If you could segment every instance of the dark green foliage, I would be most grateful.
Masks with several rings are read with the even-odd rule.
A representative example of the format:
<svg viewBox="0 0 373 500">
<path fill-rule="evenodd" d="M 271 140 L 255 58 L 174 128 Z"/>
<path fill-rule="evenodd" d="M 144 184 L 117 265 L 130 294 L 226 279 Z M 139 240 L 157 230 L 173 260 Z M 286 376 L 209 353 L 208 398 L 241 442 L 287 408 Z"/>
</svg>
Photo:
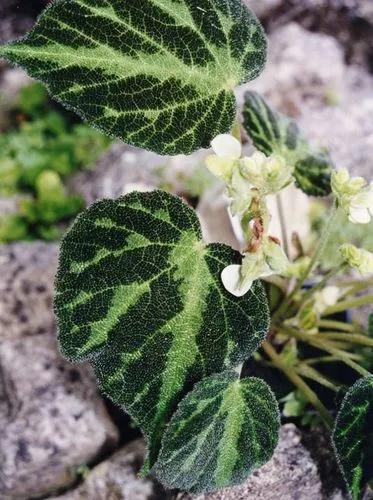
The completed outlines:
<svg viewBox="0 0 373 500">
<path fill-rule="evenodd" d="M 244 120 L 244 125 L 256 148 L 268 155 L 275 153 L 283 156 L 290 165 L 294 166 L 294 177 L 299 188 L 309 195 L 318 196 L 325 196 L 331 192 L 330 182 L 332 163 L 328 155 L 322 152 L 315 152 L 310 146 L 295 121 L 271 109 L 259 94 L 248 91 L 245 95 Z"/>
<path fill-rule="evenodd" d="M 333 440 L 336 453 L 342 472 L 353 500 L 358 500 L 362 489 L 365 484 L 373 479 L 373 375 L 357 381 L 350 389 L 346 395 L 341 405 L 337 418 L 333 435 Z"/>
<path fill-rule="evenodd" d="M 176 487 L 196 493 L 213 491 L 244 482 L 250 474 L 270 459 L 278 442 L 280 419 L 277 402 L 270 388 L 263 380 L 255 378 L 240 379 L 235 372 L 226 372 L 203 379 L 181 402 L 165 434 L 161 451 L 155 469 L 156 476 L 170 488 Z"/>
<path fill-rule="evenodd" d="M 149 193 L 133 193 L 117 200 L 104 200 L 93 205 L 78 218 L 62 243 L 59 271 L 57 276 L 55 305 L 59 324 L 59 335 L 62 352 L 70 359 L 76 361 L 91 360 L 104 391 L 130 414 L 146 435 L 149 447 L 149 467 L 153 466 L 158 454 L 164 429 L 177 404 L 194 383 L 211 374 L 235 366 L 247 358 L 257 349 L 267 333 L 269 322 L 268 306 L 262 285 L 258 281 L 244 298 L 236 298 L 228 293 L 221 284 L 220 274 L 227 265 L 240 262 L 240 254 L 221 244 L 203 245 L 200 225 L 195 213 L 178 198 L 161 191 Z"/>
<path fill-rule="evenodd" d="M 53 96 L 98 128 L 129 143 L 163 154 L 189 153 L 201 147 L 207 147 L 217 134 L 229 131 L 235 118 L 236 106 L 233 90 L 236 86 L 256 77 L 262 71 L 266 57 L 266 40 L 260 24 L 252 12 L 239 0 L 62 0 L 56 0 L 41 16 L 33 30 L 23 39 L 0 47 L 0 55 L 26 69 L 31 76 L 45 83 Z"/>
</svg>

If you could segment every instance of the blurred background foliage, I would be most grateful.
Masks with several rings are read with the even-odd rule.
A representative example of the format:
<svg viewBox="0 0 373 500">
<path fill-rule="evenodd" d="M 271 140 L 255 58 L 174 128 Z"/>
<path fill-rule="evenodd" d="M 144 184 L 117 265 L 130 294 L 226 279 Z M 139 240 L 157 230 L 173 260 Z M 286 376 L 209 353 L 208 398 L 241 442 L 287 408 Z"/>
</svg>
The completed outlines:
<svg viewBox="0 0 373 500">
<path fill-rule="evenodd" d="M 49 99 L 48 94 L 40 83 L 33 83 L 22 88 L 16 101 L 7 112 L 7 118 L 4 123 L 0 141 L 0 197 L 17 197 L 17 212 L 0 217 L 0 244 L 17 240 L 31 240 L 36 239 L 53 240 L 59 237 L 65 224 L 79 212 L 84 206 L 83 200 L 78 196 L 69 192 L 65 182 L 71 175 L 83 168 L 91 168 L 112 141 L 99 132 L 79 122 L 77 118 Z M 6 104 L 7 96 L 1 94 L 1 101 Z"/>
</svg>

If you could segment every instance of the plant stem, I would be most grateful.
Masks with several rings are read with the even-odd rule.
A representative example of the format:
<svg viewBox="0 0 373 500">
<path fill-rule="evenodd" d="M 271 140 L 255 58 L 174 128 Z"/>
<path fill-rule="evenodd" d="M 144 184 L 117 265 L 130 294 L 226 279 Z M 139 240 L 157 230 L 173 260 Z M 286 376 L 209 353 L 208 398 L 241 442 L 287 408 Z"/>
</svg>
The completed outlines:
<svg viewBox="0 0 373 500">
<path fill-rule="evenodd" d="M 332 428 L 332 419 L 330 414 L 316 394 L 300 376 L 296 372 L 292 367 L 286 365 L 269 342 L 263 342 L 262 348 L 273 362 L 276 367 L 285 374 L 290 381 L 299 389 L 301 390 L 309 402 L 317 409 L 328 428 Z"/>
<path fill-rule="evenodd" d="M 311 366 L 302 362 L 296 366 L 296 370 L 299 374 L 316 382 L 326 387 L 331 390 L 336 392 L 338 391 L 338 387 L 328 379 Z"/>
<path fill-rule="evenodd" d="M 358 328 L 354 325 L 338 321 L 328 320 L 319 320 L 318 323 L 318 327 L 321 328 L 326 328 L 332 330 L 340 331 L 355 332 Z"/>
<path fill-rule="evenodd" d="M 340 360 L 331 355 L 329 356 L 323 356 L 314 358 L 310 358 L 306 360 L 303 361 L 304 364 L 309 365 L 311 366 L 315 364 L 319 364 L 335 362 L 340 362 Z"/>
<path fill-rule="evenodd" d="M 373 347 L 373 338 L 372 338 L 362 335 L 351 333 L 352 334 L 347 333 L 331 332 L 326 332 L 321 334 L 321 337 L 327 339 L 339 339 L 348 341 L 355 344 L 365 345 L 366 346 Z"/>
<path fill-rule="evenodd" d="M 337 214 L 337 207 L 335 202 L 334 202 L 330 216 L 325 225 L 321 236 L 318 245 L 317 245 L 310 262 L 307 268 L 301 277 L 298 281 L 297 284 L 291 293 L 286 297 L 281 305 L 278 309 L 273 316 L 273 323 L 275 323 L 282 315 L 284 313 L 294 297 L 301 289 L 305 282 L 312 272 L 317 264 L 318 260 L 322 254 L 329 236 L 332 232 L 330 230 L 334 222 L 335 218 Z"/>
<path fill-rule="evenodd" d="M 369 371 L 365 369 L 358 364 L 354 362 L 351 358 L 345 351 L 332 347 L 328 342 L 318 341 L 313 344 L 338 358 L 353 369 L 358 373 L 364 377 L 371 375 Z"/>
<path fill-rule="evenodd" d="M 335 314 L 350 309 L 361 307 L 369 304 L 373 304 L 373 295 L 368 295 L 360 297 L 340 302 L 334 305 L 329 307 L 324 311 L 323 316 L 327 316 Z"/>
<path fill-rule="evenodd" d="M 373 285 L 373 280 L 371 279 L 368 279 L 364 280 L 343 280 L 339 281 L 336 283 L 338 287 L 345 288 L 349 287 L 351 288 L 347 290 L 345 294 L 350 294 L 350 290 L 356 288 L 357 290 L 358 291 L 365 288 L 372 287 Z"/>
<path fill-rule="evenodd" d="M 324 288 L 325 285 L 327 284 L 329 280 L 347 267 L 347 263 L 342 263 L 341 265 L 335 268 L 334 268 L 327 273 L 322 280 L 306 292 L 303 296 L 301 301 L 299 305 L 297 305 L 297 309 L 300 309 L 313 295 L 315 293 L 320 290 Z"/>
<path fill-rule="evenodd" d="M 322 334 L 316 335 L 308 335 L 293 329 L 287 328 L 285 332 L 294 337 L 313 346 L 323 350 L 331 354 L 336 358 L 339 359 L 363 376 L 369 376 L 370 372 L 354 362 L 351 358 L 352 353 L 348 353 L 336 347 L 334 347 L 332 343 L 326 340 L 322 340 L 321 337 Z"/>
<path fill-rule="evenodd" d="M 281 196 L 281 192 L 276 195 L 276 202 L 278 213 L 280 224 L 284 250 L 287 256 L 289 256 L 288 238 L 284 211 L 283 204 Z"/>
</svg>

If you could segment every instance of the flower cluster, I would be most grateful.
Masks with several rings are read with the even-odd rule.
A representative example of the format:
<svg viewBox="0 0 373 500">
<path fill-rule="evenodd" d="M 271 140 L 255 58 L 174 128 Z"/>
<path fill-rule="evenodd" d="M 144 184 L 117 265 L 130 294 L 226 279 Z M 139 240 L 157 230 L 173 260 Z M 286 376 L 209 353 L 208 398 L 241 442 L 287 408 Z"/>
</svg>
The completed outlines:
<svg viewBox="0 0 373 500">
<path fill-rule="evenodd" d="M 206 160 L 206 164 L 210 171 L 226 183 L 228 188 L 228 192 L 232 200 L 231 210 L 234 215 L 241 215 L 246 212 L 255 198 L 273 194 L 278 192 L 293 182 L 293 167 L 290 167 L 281 156 L 275 155 L 268 157 L 262 153 L 256 152 L 250 157 L 245 157 L 241 158 L 242 152 L 242 148 L 240 142 L 235 138 L 228 134 L 223 134 L 218 136 L 212 141 L 211 145 L 215 154 L 209 156 Z"/>
<path fill-rule="evenodd" d="M 235 296 L 242 296 L 248 292 L 256 279 L 274 274 L 284 273 L 289 263 L 279 241 L 267 234 L 269 216 L 265 201 L 265 196 L 276 193 L 289 185 L 293 182 L 293 170 L 282 157 L 273 154 L 269 157 L 257 151 L 250 157 L 241 158 L 242 150 L 240 142 L 228 133 L 216 137 L 211 144 L 215 154 L 208 157 L 206 163 L 209 170 L 227 184 L 228 193 L 231 199 L 231 213 L 240 217 L 247 227 L 243 228 L 245 234 L 249 233 L 249 245 L 246 251 L 241 265 L 230 265 L 222 271 L 222 281 L 226 289 Z"/>
<path fill-rule="evenodd" d="M 366 250 L 357 248 L 357 247 L 351 244 L 345 244 L 340 247 L 340 252 L 345 262 L 350 266 L 358 270 L 362 276 L 367 275 L 373 273 L 373 254 Z"/>
<path fill-rule="evenodd" d="M 332 186 L 332 190 L 337 199 L 339 204 L 348 216 L 350 221 L 357 224 L 366 224 L 370 222 L 373 216 L 373 182 L 369 186 L 363 177 L 350 177 L 349 172 L 345 169 L 341 169 L 333 172 L 331 182 Z"/>
</svg>

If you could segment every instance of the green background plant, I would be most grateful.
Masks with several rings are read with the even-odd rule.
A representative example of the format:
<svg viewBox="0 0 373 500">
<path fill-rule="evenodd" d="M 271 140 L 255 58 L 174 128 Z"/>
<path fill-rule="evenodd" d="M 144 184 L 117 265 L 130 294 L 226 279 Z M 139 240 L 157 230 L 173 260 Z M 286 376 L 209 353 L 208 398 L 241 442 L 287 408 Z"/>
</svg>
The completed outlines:
<svg viewBox="0 0 373 500">
<path fill-rule="evenodd" d="M 48 240 L 57 239 L 61 234 L 61 227 L 59 223 L 68 221 L 84 207 L 83 200 L 78 196 L 70 193 L 64 184 L 68 177 L 82 168 L 91 166 L 110 143 L 110 140 L 98 132 L 76 121 L 74 117 L 51 102 L 44 87 L 37 82 L 23 87 L 20 91 L 18 99 L 9 112 L 9 125 L 0 138 L 0 196 L 6 197 L 17 196 L 18 213 L 0 217 L 0 242 L 10 242 L 16 240 L 31 240 L 36 238 Z"/>
</svg>

